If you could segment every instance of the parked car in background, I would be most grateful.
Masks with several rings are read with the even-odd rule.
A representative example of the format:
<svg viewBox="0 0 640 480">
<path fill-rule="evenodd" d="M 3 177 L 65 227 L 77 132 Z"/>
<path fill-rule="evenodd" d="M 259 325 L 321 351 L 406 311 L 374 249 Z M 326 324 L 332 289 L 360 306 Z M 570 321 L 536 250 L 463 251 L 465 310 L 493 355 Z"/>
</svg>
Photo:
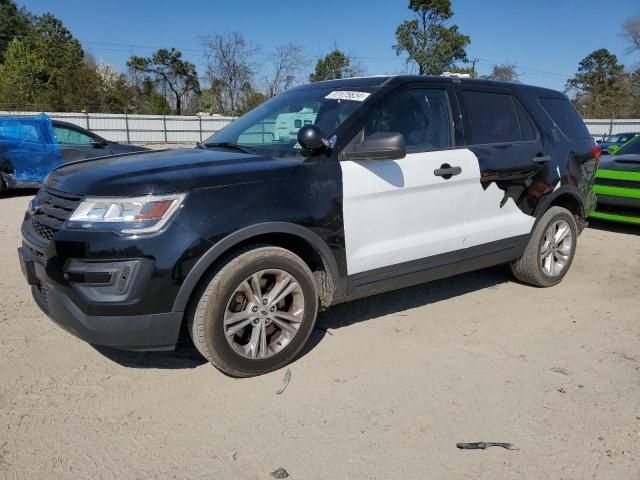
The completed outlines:
<svg viewBox="0 0 640 480">
<path fill-rule="evenodd" d="M 601 148 L 603 154 L 612 154 L 616 152 L 616 150 L 631 140 L 640 135 L 640 133 L 636 132 L 629 133 L 621 133 L 613 134 L 606 136 L 601 140 L 597 140 L 596 142 Z"/>
<path fill-rule="evenodd" d="M 251 376 L 278 369 L 295 358 L 313 331 L 318 310 L 343 302 L 506 262 L 520 281 L 544 288 L 560 283 L 571 266 L 580 233 L 595 202 L 591 187 L 600 151 L 569 99 L 560 92 L 514 83 L 432 76 L 384 76 L 327 81 L 295 87 L 252 110 L 193 149 L 166 150 L 77 162 L 55 169 L 31 203 L 22 226 L 21 264 L 36 303 L 47 315 L 70 332 L 91 343 L 136 350 L 173 349 L 184 326 L 199 351 L 214 365 L 233 376 Z M 281 119 L 285 135 L 272 134 Z"/>
<path fill-rule="evenodd" d="M 0 116 L 0 191 L 10 188 L 38 188 L 46 176 L 52 169 L 64 163 L 80 160 L 117 154 L 146 151 L 144 147 L 109 141 L 90 131 L 70 123 L 51 119 L 44 114 L 35 116 Z"/>
<path fill-rule="evenodd" d="M 597 207 L 590 217 L 626 223 L 640 224 L 640 136 L 637 136 L 618 150 L 615 154 L 602 159 L 597 170 L 593 191 L 597 196 Z"/>
</svg>

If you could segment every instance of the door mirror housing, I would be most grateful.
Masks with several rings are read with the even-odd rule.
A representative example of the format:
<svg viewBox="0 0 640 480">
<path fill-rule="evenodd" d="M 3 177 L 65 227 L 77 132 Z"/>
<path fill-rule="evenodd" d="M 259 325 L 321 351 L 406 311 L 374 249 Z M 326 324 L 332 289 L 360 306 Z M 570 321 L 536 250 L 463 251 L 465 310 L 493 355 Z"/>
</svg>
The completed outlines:
<svg viewBox="0 0 640 480">
<path fill-rule="evenodd" d="M 612 145 L 607 148 L 607 152 L 610 154 L 615 154 L 620 148 L 620 146 L 618 146 Z"/>
<path fill-rule="evenodd" d="M 329 141 L 325 138 L 321 129 L 314 125 L 308 125 L 301 127 L 297 134 L 297 141 L 303 148 L 316 153 L 321 152 L 330 148 Z"/>
<path fill-rule="evenodd" d="M 403 134 L 394 132 L 386 132 L 384 133 L 375 133 L 366 138 L 362 143 L 352 146 L 349 150 L 344 152 L 344 157 L 348 160 L 387 160 L 400 159 L 406 157 L 406 143 Z"/>
<path fill-rule="evenodd" d="M 99 140 L 95 139 L 90 141 L 91 145 L 95 148 L 103 148 L 107 146 L 107 142 L 103 140 Z"/>
</svg>

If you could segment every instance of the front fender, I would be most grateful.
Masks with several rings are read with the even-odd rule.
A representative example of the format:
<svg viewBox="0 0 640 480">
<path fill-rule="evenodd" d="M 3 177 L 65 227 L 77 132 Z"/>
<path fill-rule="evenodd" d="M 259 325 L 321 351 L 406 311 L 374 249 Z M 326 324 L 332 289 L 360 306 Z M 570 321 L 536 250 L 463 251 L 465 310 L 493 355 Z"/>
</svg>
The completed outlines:
<svg viewBox="0 0 640 480">
<path fill-rule="evenodd" d="M 265 222 L 240 229 L 222 239 L 209 249 L 197 262 L 188 274 L 184 281 L 174 302 L 172 311 L 177 312 L 184 312 L 189 300 L 199 281 L 210 267 L 223 255 L 234 247 L 245 241 L 258 236 L 268 234 L 288 234 L 298 237 L 302 241 L 308 243 L 320 256 L 333 279 L 335 287 L 335 297 L 340 298 L 346 290 L 339 272 L 336 260 L 329 247 L 317 234 L 302 226 L 286 222 Z"/>
</svg>

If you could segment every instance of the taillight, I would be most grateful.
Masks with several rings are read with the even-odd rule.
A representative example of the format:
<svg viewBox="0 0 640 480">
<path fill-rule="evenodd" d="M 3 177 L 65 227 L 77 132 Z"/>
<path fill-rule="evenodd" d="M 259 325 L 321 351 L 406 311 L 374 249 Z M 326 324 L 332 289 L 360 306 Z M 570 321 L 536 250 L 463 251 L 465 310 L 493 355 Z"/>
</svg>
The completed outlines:
<svg viewBox="0 0 640 480">
<path fill-rule="evenodd" d="M 597 165 L 599 163 L 602 152 L 602 148 L 598 145 L 594 145 L 591 149 L 591 154 L 596 160 Z"/>
</svg>

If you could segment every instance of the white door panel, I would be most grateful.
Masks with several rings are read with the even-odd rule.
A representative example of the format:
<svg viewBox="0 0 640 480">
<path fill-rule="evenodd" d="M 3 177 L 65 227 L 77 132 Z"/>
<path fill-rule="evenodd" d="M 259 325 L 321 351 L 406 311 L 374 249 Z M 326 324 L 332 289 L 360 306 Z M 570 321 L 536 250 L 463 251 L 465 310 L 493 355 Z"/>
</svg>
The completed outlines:
<svg viewBox="0 0 640 480">
<path fill-rule="evenodd" d="M 470 163 L 470 174 L 477 179 L 469 184 L 469 198 L 465 223 L 465 234 L 464 247 L 471 247 L 530 233 L 535 221 L 534 217 L 524 214 L 510 197 L 505 204 L 501 206 L 505 194 L 495 183 L 491 183 L 486 190 L 482 186 L 480 180 L 480 169 L 478 161 L 474 154 L 474 159 Z"/>
<path fill-rule="evenodd" d="M 343 181 L 344 202 L 343 207 L 348 275 L 463 249 L 464 233 L 464 222 L 469 182 L 480 182 L 471 166 L 472 161 L 477 165 L 477 159 L 468 149 L 413 153 L 400 160 L 342 161 L 341 165 Z M 445 163 L 460 167 L 463 173 L 448 180 L 434 175 L 434 171 Z"/>
</svg>

